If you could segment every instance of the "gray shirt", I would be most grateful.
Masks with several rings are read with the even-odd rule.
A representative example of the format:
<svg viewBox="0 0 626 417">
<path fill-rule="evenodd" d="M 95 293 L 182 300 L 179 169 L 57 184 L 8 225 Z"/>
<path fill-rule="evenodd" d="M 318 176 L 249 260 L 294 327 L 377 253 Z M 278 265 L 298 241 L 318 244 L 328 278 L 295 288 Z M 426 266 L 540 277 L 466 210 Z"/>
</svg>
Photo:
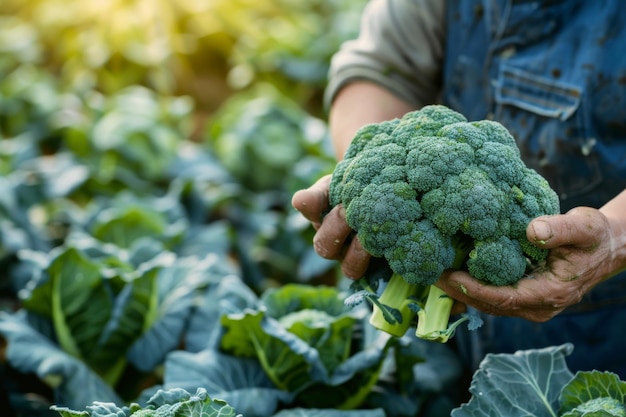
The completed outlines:
<svg viewBox="0 0 626 417">
<path fill-rule="evenodd" d="M 332 59 L 329 74 L 329 81 L 325 94 L 325 105 L 327 109 L 341 87 L 352 80 L 363 79 L 377 83 L 418 108 L 436 102 L 441 88 L 441 76 L 445 37 L 445 0 L 371 0 L 363 12 L 359 36 L 355 39 L 344 43 Z"/>
</svg>

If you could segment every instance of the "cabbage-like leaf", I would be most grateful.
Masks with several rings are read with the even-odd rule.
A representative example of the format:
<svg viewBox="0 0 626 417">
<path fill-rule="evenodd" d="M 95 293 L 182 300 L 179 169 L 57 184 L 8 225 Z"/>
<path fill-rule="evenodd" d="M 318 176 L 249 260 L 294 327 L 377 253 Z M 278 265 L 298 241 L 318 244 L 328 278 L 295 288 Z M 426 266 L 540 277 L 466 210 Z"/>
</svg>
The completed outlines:
<svg viewBox="0 0 626 417">
<path fill-rule="evenodd" d="M 380 338 L 378 343 L 360 350 L 337 367 L 332 375 L 323 381 L 317 381 L 298 394 L 298 401 L 309 407 L 335 408 L 348 410 L 357 409 L 368 399 L 380 377 L 384 361 L 390 348 L 396 345 L 397 338 Z"/>
<path fill-rule="evenodd" d="M 59 247 L 50 255 L 50 262 L 44 272 L 48 279 L 40 283 L 24 299 L 24 307 L 49 317 L 53 323 L 57 339 L 64 352 L 81 359 L 112 385 L 119 379 L 126 363 L 126 353 L 131 344 L 148 329 L 155 320 L 158 294 L 156 289 L 158 273 L 161 267 L 157 262 L 144 264 L 135 271 L 128 273 L 121 268 L 111 268 L 104 260 L 91 258 L 78 247 Z M 123 266 L 123 262 L 118 261 L 119 266 Z"/>
<path fill-rule="evenodd" d="M 237 271 L 227 272 L 225 269 L 223 274 L 217 276 L 217 282 L 209 288 L 198 298 L 193 314 L 189 320 L 184 342 L 186 350 L 192 352 L 198 352 L 208 349 L 218 349 L 223 329 L 220 324 L 220 316 L 240 312 L 258 305 L 258 298 L 251 288 L 244 283 Z"/>
<path fill-rule="evenodd" d="M 302 408 L 294 408 L 292 409 L 282 410 L 274 415 L 273 417 L 386 417 L 385 411 L 381 409 L 361 410 L 348 410 L 326 409 Z"/>
<path fill-rule="evenodd" d="M 472 395 L 470 401 L 452 412 L 452 417 L 553 417 L 558 415 L 560 392 L 571 379 L 573 375 L 567 366 L 565 359 L 573 350 L 573 345 L 565 344 L 560 346 L 549 347 L 541 349 L 519 351 L 513 354 L 488 354 L 481 363 L 471 382 L 470 391 Z"/>
<path fill-rule="evenodd" d="M 560 416 L 568 417 L 583 417 L 581 416 L 613 417 L 626 416 L 626 382 L 620 380 L 619 375 L 610 372 L 594 370 L 592 371 L 581 371 L 577 372 L 572 380 L 562 389 L 560 402 L 561 402 Z"/>
<path fill-rule="evenodd" d="M 257 358 L 270 378 L 278 388 L 290 392 L 298 392 L 316 380 L 326 379 L 326 372 L 321 365 L 318 352 L 295 335 L 280 327 L 275 320 L 266 317 L 262 310 L 249 310 L 242 314 L 230 314 L 222 317 L 221 323 L 225 331 L 220 343 L 220 348 L 226 352 L 242 358 Z"/>
<path fill-rule="evenodd" d="M 412 332 L 408 332 L 394 345 L 392 360 L 387 361 L 375 388 L 366 401 L 367 408 L 383 408 L 387 413 L 387 417 L 410 416 L 418 415 L 431 416 L 449 416 L 451 412 L 458 404 L 458 388 L 462 383 L 461 379 L 463 370 L 462 362 L 453 348 L 446 344 L 433 343 L 419 338 Z M 369 325 L 366 329 L 372 329 L 378 331 Z"/>
<path fill-rule="evenodd" d="M 0 223 L 0 257 L 17 252 L 22 249 L 45 250 L 49 250 L 50 243 L 29 220 L 25 209 L 20 202 L 17 193 L 17 188 L 23 179 L 18 177 L 16 173 L 8 176 L 0 176 L 0 217 L 2 220 Z"/>
<path fill-rule="evenodd" d="M 36 331 L 27 321 L 25 311 L 11 315 L 0 311 L 0 335 L 7 341 L 6 358 L 8 363 L 18 371 L 25 374 L 32 373 L 36 375 L 55 391 L 55 402 L 77 409 L 81 409 L 90 404 L 96 399 L 100 401 L 121 403 L 121 400 L 117 393 L 83 362 L 63 351 L 46 337 Z"/>
<path fill-rule="evenodd" d="M 223 265 L 223 260 L 215 254 L 207 254 L 202 260 L 195 257 L 175 258 L 171 264 L 160 269 L 158 275 L 156 293 L 158 297 L 154 321 L 148 329 L 133 343 L 128 352 L 126 359 L 141 371 L 148 372 L 164 362 L 166 354 L 176 349 L 184 338 L 191 318 L 197 306 L 198 298 L 204 293 L 212 293 L 217 291 L 223 280 L 230 276 L 227 268 Z M 203 322 L 206 333 L 219 331 L 218 320 Z"/>
<path fill-rule="evenodd" d="M 356 319 L 348 313 L 335 289 L 294 284 L 289 284 L 277 289 L 268 290 L 262 295 L 261 308 L 223 316 L 221 321 L 226 331 L 221 341 L 221 348 L 227 352 L 243 357 L 257 357 L 276 386 L 290 392 L 297 392 L 314 382 L 327 380 L 335 367 L 349 356 L 352 333 Z"/>
<path fill-rule="evenodd" d="M 290 403 L 294 397 L 291 393 L 277 389 L 271 382 L 258 362 L 248 358 L 238 358 L 212 349 L 196 353 L 177 351 L 169 354 L 165 363 L 164 381 L 161 389 L 181 388 L 190 391 L 200 387 L 204 388 L 212 398 L 220 398 L 226 401 L 247 417 L 266 417 L 272 415 L 277 409 L 280 403 Z"/>
<path fill-rule="evenodd" d="M 219 348 L 224 351 L 240 358 L 256 358 L 275 386 L 284 391 L 295 394 L 300 403 L 312 406 L 347 409 L 358 408 L 369 394 L 377 380 L 388 348 L 393 345 L 391 338 L 370 346 L 355 345 L 354 332 L 361 326 L 365 313 L 359 309 L 347 309 L 337 288 L 299 284 L 287 284 L 282 287 L 266 291 L 262 296 L 258 307 L 222 316 L 221 323 L 225 327 Z"/>
<path fill-rule="evenodd" d="M 136 403 L 126 406 L 119 406 L 114 403 L 97 401 L 86 407 L 84 411 L 71 410 L 71 407 L 54 406 L 50 408 L 56 411 L 63 417 L 127 417 L 131 416 L 140 417 L 241 417 L 230 404 L 220 399 L 212 399 L 203 388 L 199 388 L 192 394 L 180 388 L 166 390 L 159 390 L 148 401 L 147 405 L 143 407 Z"/>
<path fill-rule="evenodd" d="M 87 226 L 94 237 L 106 243 L 112 243 L 121 248 L 131 248 L 135 242 L 143 238 L 149 238 L 160 241 L 167 249 L 171 249 L 177 243 L 188 226 L 183 210 L 176 199 L 168 195 L 157 198 L 138 197 L 127 191 L 119 194 L 111 200 L 97 206 Z"/>
<path fill-rule="evenodd" d="M 280 289 L 272 289 L 265 292 L 261 300 L 265 308 L 268 316 L 277 320 L 279 325 L 317 350 L 325 369 L 332 374 L 336 368 L 349 357 L 352 340 L 352 333 L 356 324 L 359 310 L 355 310 L 351 315 L 334 287 L 299 285 L 287 285 Z"/>
<path fill-rule="evenodd" d="M 220 399 L 212 399 L 208 394 L 206 390 L 199 387 L 193 395 L 184 390 L 179 388 L 175 388 L 167 391 L 162 390 L 157 392 L 149 401 L 145 409 L 154 409 L 155 413 L 141 412 L 134 411 L 135 415 L 139 416 L 172 417 L 194 417 L 198 416 L 209 417 L 234 417 L 239 416 L 231 405 Z"/>
<path fill-rule="evenodd" d="M 333 317 L 339 317 L 346 314 L 348 310 L 344 305 L 342 297 L 340 299 L 337 289 L 333 287 L 315 286 L 291 284 L 292 285 L 286 285 L 281 288 L 271 289 L 265 292 L 262 296 L 262 300 L 265 305 L 268 316 L 278 319 L 292 313 L 304 310 L 315 310 L 324 312 Z"/>
</svg>

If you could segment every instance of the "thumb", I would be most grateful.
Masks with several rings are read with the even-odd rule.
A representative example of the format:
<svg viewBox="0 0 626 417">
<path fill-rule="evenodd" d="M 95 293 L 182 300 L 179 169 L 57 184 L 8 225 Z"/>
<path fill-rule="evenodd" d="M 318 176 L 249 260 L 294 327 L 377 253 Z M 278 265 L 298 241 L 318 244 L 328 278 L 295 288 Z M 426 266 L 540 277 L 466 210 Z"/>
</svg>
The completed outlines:
<svg viewBox="0 0 626 417">
<path fill-rule="evenodd" d="M 578 207 L 562 215 L 541 216 L 532 220 L 527 227 L 527 237 L 529 241 L 540 247 L 548 249 L 563 246 L 570 246 L 589 247 L 595 245 L 601 239 L 605 229 L 604 225 L 606 220 L 602 214 L 598 210 L 588 207 Z"/>
<path fill-rule="evenodd" d="M 309 220 L 315 222 L 321 222 L 322 213 L 329 208 L 329 186 L 331 178 L 331 175 L 325 175 L 317 181 L 310 187 L 306 189 L 297 191 L 292 197 L 291 205 Z"/>
</svg>

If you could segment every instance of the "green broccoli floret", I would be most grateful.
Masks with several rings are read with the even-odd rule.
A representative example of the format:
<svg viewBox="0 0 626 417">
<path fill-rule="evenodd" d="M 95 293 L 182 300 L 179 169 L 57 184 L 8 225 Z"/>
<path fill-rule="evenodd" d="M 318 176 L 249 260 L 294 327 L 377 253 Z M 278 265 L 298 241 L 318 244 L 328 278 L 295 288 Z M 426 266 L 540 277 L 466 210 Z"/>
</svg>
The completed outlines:
<svg viewBox="0 0 626 417">
<path fill-rule="evenodd" d="M 390 271 L 380 285 L 380 273 L 374 278 L 368 275 L 353 284 L 359 290 L 350 302 L 367 299 L 375 306 L 370 322 L 376 327 L 396 336 L 402 335 L 417 320 L 416 335 L 421 338 L 443 342 L 448 340 L 465 317 L 449 324 L 453 300 L 433 285 L 445 269 L 465 269 L 476 278 L 497 285 L 510 285 L 523 277 L 527 270 L 545 259 L 548 252 L 529 243 L 525 233 L 529 221 L 540 215 L 559 213 L 559 199 L 543 177 L 523 163 L 513 137 L 500 123 L 486 120 L 470 122 L 462 115 L 444 106 L 432 105 L 407 114 L 400 119 L 366 126 L 359 130 L 332 176 L 330 188 L 331 205 L 343 204 L 348 224 L 355 230 L 363 247 L 377 259 L 384 260 Z M 471 320 L 470 327 L 476 327 L 476 322 Z"/>
<path fill-rule="evenodd" d="M 396 182 L 373 183 L 365 187 L 359 198 L 353 199 L 346 209 L 346 219 L 348 224 L 356 230 L 361 230 L 360 241 L 364 249 L 374 256 L 382 256 L 387 249 L 395 246 L 395 241 L 407 233 L 414 225 L 414 219 L 420 218 L 422 214 L 421 206 L 417 200 L 417 193 L 405 183 L 400 181 Z"/>
<path fill-rule="evenodd" d="M 515 283 L 525 273 L 527 266 L 527 260 L 523 253 L 522 248 L 519 242 L 504 235 L 495 240 L 485 241 L 476 241 L 467 261 L 467 267 L 469 274 L 476 278 L 490 283 L 496 285 L 509 285 Z"/>
<path fill-rule="evenodd" d="M 490 181 L 486 173 L 476 166 L 471 166 L 457 174 L 448 175 L 441 187 L 429 191 L 423 194 L 421 202 L 426 217 L 432 220 L 444 234 L 452 235 L 460 231 L 475 239 L 482 240 L 498 236 L 507 233 L 509 222 L 505 215 L 509 204 L 506 193 L 495 183 Z"/>
<path fill-rule="evenodd" d="M 404 167 L 406 156 L 406 152 L 404 148 L 394 143 L 386 143 L 373 148 L 369 148 L 365 149 L 360 153 L 358 158 L 344 159 L 346 165 L 343 169 L 342 178 L 338 183 L 331 181 L 331 192 L 334 196 L 337 192 L 332 188 L 337 186 L 341 187 L 341 203 L 347 208 L 354 197 L 358 197 L 362 192 L 365 187 L 373 183 L 392 182 L 396 180 L 390 176 L 397 172 L 397 179 L 403 179 L 404 175 Z M 392 169 L 395 166 L 403 167 L 400 171 Z M 380 135 L 375 138 L 383 137 L 388 138 L 390 137 L 385 135 Z M 381 152 L 385 157 L 384 159 L 380 157 Z"/>
<path fill-rule="evenodd" d="M 380 134 L 389 134 L 393 132 L 399 122 L 399 118 L 394 120 L 381 122 L 376 124 L 370 124 L 362 127 L 355 135 L 348 150 L 344 156 L 344 159 L 350 159 L 363 149 L 372 145 L 370 143 L 374 137 Z"/>
</svg>

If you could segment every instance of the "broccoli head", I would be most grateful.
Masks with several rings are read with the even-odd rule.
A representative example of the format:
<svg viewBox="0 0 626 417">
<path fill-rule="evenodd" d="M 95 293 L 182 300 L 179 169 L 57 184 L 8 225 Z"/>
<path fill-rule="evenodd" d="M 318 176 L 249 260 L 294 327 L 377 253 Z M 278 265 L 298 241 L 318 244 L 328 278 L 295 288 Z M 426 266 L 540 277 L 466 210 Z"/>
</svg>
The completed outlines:
<svg viewBox="0 0 626 417">
<path fill-rule="evenodd" d="M 333 174 L 330 185 L 331 206 L 343 204 L 347 222 L 355 231 L 364 249 L 387 263 L 390 271 L 383 285 L 373 284 L 367 276 L 354 283 L 364 297 L 351 297 L 352 301 L 366 298 L 374 304 L 371 324 L 392 334 L 401 335 L 417 320 L 417 337 L 445 342 L 452 335 L 458 323 L 448 323 L 453 300 L 433 285 L 444 270 L 450 268 L 467 270 L 473 277 L 495 285 L 510 285 L 522 278 L 528 270 L 544 260 L 548 252 L 533 245 L 526 238 L 526 227 L 532 219 L 541 215 L 560 213 L 559 199 L 545 179 L 524 164 L 514 139 L 506 128 L 495 121 L 485 120 L 469 122 L 464 116 L 442 105 L 432 105 L 407 114 L 401 118 L 360 128 Z"/>
</svg>

